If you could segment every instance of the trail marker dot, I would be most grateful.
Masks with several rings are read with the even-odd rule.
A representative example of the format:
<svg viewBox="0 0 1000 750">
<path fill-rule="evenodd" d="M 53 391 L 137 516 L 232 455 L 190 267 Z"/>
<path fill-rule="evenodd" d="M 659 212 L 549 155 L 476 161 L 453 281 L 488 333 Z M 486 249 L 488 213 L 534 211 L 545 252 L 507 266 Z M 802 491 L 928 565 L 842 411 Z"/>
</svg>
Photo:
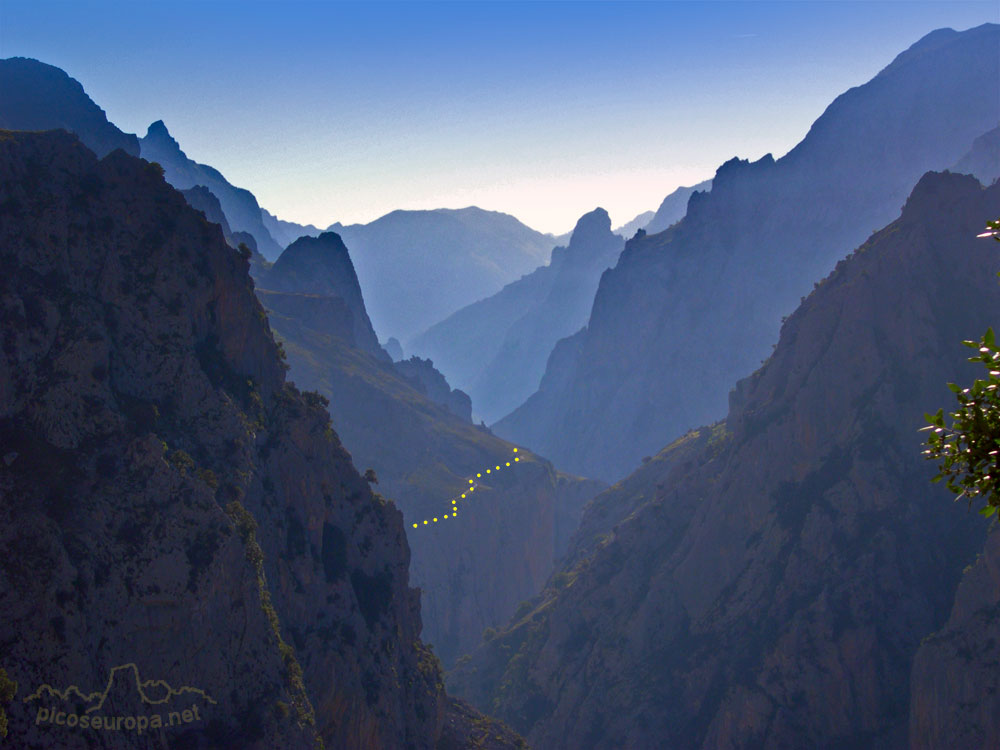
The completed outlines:
<svg viewBox="0 0 1000 750">
<path fill-rule="evenodd" d="M 509 467 L 511 465 L 510 462 L 506 462 L 506 466 Z"/>
<path fill-rule="evenodd" d="M 424 519 L 423 524 L 427 525 L 425 524 L 428 524 L 428 522 L 429 521 L 425 520 Z"/>
<path fill-rule="evenodd" d="M 416 523 L 414 523 L 412 524 L 413 528 L 417 528 L 418 526 L 418 524 Z"/>
<path fill-rule="evenodd" d="M 491 473 L 491 470 L 489 469 L 487 469 L 487 474 Z"/>
<path fill-rule="evenodd" d="M 463 493 L 461 496 L 463 499 L 466 498 L 466 494 Z"/>
<path fill-rule="evenodd" d="M 476 473 L 478 474 L 475 476 L 480 477 L 483 475 L 481 473 Z"/>
<path fill-rule="evenodd" d="M 433 518 L 433 522 L 438 522 L 438 518 L 434 517 L 436 518 Z"/>
<path fill-rule="evenodd" d="M 448 519 L 450 515 L 446 514 L 444 516 L 445 519 Z"/>
<path fill-rule="evenodd" d="M 516 463 L 517 462 L 519 461 L 519 458 L 516 458 L 514 459 Z"/>
<path fill-rule="evenodd" d="M 514 453 L 518 452 L 518 448 L 514 448 L 513 451 Z"/>
</svg>

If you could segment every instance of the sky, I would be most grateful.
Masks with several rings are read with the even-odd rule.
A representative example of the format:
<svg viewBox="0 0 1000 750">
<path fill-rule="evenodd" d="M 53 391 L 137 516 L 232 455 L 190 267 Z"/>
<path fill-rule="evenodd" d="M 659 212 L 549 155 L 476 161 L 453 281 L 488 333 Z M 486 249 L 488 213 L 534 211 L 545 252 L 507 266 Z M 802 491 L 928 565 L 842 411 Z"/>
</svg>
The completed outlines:
<svg viewBox="0 0 1000 750">
<path fill-rule="evenodd" d="M 402 2 L 345 3 L 295 0 L 72 2 L 0 0 L 0 57 L 27 56 L 58 66 L 79 81 L 119 128 L 142 136 L 151 122 L 162 119 L 189 157 L 217 168 L 234 184 L 252 190 L 262 206 L 284 219 L 321 226 L 367 222 L 394 210 L 473 206 L 509 213 L 542 232 L 569 232 L 578 217 L 600 205 L 609 211 L 615 227 L 656 206 L 673 189 L 709 178 L 729 158 L 779 157 L 792 148 L 835 96 L 870 79 L 899 53 L 936 27 L 962 29 L 1000 20 L 998 0 L 934 2 L 815 2 Z"/>
</svg>

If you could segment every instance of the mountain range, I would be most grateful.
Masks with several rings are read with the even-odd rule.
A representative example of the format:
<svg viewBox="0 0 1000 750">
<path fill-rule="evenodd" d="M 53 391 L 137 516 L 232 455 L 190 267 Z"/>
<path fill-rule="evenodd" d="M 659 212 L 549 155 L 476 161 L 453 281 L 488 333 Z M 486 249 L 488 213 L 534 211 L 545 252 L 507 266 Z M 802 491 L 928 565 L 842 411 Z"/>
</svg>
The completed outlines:
<svg viewBox="0 0 1000 750">
<path fill-rule="evenodd" d="M 850 247 L 856 246 L 875 228 L 889 222 L 922 172 L 954 166 L 977 138 L 995 127 L 1000 117 L 1000 101 L 982 92 L 993 91 L 1000 76 L 1000 25 L 988 24 L 962 32 L 945 29 L 932 32 L 902 53 L 870 81 L 839 96 L 816 121 L 803 141 L 777 162 L 769 155 L 753 163 L 733 158 L 718 169 L 708 193 L 693 193 L 684 219 L 667 231 L 629 240 L 615 268 L 602 276 L 586 329 L 554 348 L 539 389 L 522 406 L 492 426 L 497 434 L 537 451 L 567 470 L 613 481 L 686 430 L 717 419 L 725 412 L 727 390 L 768 356 L 782 319 Z"/>
<path fill-rule="evenodd" d="M 521 602 L 538 591 L 564 552 L 586 502 L 604 485 L 564 475 L 543 459 L 522 449 L 513 463 L 514 446 L 472 425 L 469 397 L 451 387 L 429 361 L 413 358 L 393 363 L 376 340 L 349 253 L 337 233 L 328 232 L 315 239 L 304 237 L 291 244 L 267 272 L 257 275 L 257 294 L 268 313 L 269 323 L 287 355 L 290 376 L 299 386 L 317 391 L 327 401 L 334 428 L 359 470 L 373 469 L 372 478 L 403 512 L 409 538 L 412 580 L 420 587 L 425 637 L 447 665 L 474 646 L 486 628 L 501 626 Z M 490 468 L 489 478 L 478 477 L 475 492 L 468 492 L 468 480 Z M 450 499 L 461 501 L 461 517 L 452 518 Z M 426 527 L 420 522 L 437 517 L 439 526 Z M 505 472 L 492 473 L 503 464 Z"/>
<path fill-rule="evenodd" d="M 405 341 L 464 306 L 494 293 L 511 281 L 539 266 L 552 248 L 552 238 L 531 229 L 509 215 L 470 207 L 462 209 L 441 209 L 430 211 L 395 211 L 368 224 L 332 225 L 327 229 L 339 234 L 351 251 L 375 330 L 382 339 L 393 337 Z"/>
<path fill-rule="evenodd" d="M 368 487 L 340 443 L 318 398 L 287 384 L 279 351 L 253 290 L 247 259 L 226 244 L 221 230 L 164 181 L 162 169 L 117 149 L 100 161 L 75 136 L 61 131 L 34 133 L 4 131 L 0 133 L 0 296 L 4 311 L 4 343 L 0 357 L 0 576 L 4 602 L 2 674 L 30 694 L 47 685 L 94 685 L 125 664 L 172 685 L 195 686 L 213 699 L 201 721 L 136 737 L 125 731 L 101 737 L 103 748 L 176 745 L 191 748 L 435 747 L 441 741 L 460 748 L 487 733 L 492 747 L 516 747 L 516 735 L 444 695 L 438 662 L 420 639 L 419 594 L 408 587 L 408 550 L 400 512 Z M 34 705 L 18 699 L 3 705 L 4 730 L 13 733 L 18 749 L 92 747 L 94 735 L 38 722 Z"/>
<path fill-rule="evenodd" d="M 611 232 L 610 218 L 605 210 L 598 208 L 580 218 L 566 247 L 554 247 L 549 263 L 509 284 L 496 294 L 461 309 L 408 343 L 406 349 L 428 357 L 460 387 L 471 396 L 476 414 L 492 423 L 525 401 L 538 387 L 548 355 L 558 340 L 576 331 L 586 323 L 601 273 L 615 264 L 624 246 L 624 239 Z"/>
<path fill-rule="evenodd" d="M 930 172 L 917 183 L 898 220 L 876 233 L 820 283 L 783 324 L 778 345 L 766 364 L 735 387 L 726 420 L 685 434 L 589 505 L 566 560 L 544 591 L 448 676 L 449 689 L 510 722 L 535 748 L 662 747 L 987 747 L 997 736 L 995 673 L 988 665 L 995 652 L 996 536 L 992 536 L 987 557 L 965 571 L 983 545 L 987 524 L 929 479 L 935 471 L 920 456 L 923 413 L 952 398 L 946 382 L 968 382 L 975 373 L 960 342 L 980 335 L 1000 312 L 994 243 L 975 238 L 988 217 L 1000 216 L 1000 184 L 985 190 L 972 176 Z"/>
</svg>

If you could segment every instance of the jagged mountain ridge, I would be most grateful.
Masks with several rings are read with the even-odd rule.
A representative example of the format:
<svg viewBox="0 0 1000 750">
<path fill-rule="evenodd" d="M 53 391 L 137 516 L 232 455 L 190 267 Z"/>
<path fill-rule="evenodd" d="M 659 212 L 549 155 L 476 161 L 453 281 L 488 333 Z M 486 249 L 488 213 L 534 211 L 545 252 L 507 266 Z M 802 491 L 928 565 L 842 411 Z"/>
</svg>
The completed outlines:
<svg viewBox="0 0 1000 750">
<path fill-rule="evenodd" d="M 654 215 L 642 228 L 649 234 L 655 234 L 665 230 L 684 217 L 691 195 L 695 192 L 707 192 L 711 190 L 712 180 L 706 180 L 689 187 L 679 187 L 664 198 Z M 631 239 L 632 235 L 626 235 L 626 239 Z"/>
<path fill-rule="evenodd" d="M 0 292 L 5 320 L 0 368 L 0 585 L 5 603 L 2 667 L 27 693 L 44 684 L 99 688 L 117 666 L 140 662 L 142 677 L 198 687 L 215 700 L 202 723 L 136 737 L 124 732 L 102 737 L 103 747 L 288 747 L 434 747 L 447 715 L 468 715 L 445 700 L 436 663 L 420 641 L 419 595 L 407 585 L 408 550 L 398 510 L 371 492 L 350 462 L 318 401 L 290 387 L 242 256 L 225 244 L 221 229 L 191 208 L 156 167 L 118 151 L 101 160 L 67 133 L 18 133 L 0 132 Z M 17 747 L 90 747 L 88 733 L 37 725 L 32 707 L 19 699 L 4 706 Z"/>
<path fill-rule="evenodd" d="M 134 156 L 138 156 L 140 149 L 137 137 L 123 132 L 109 122 L 104 111 L 87 96 L 81 84 L 59 68 L 28 58 L 16 57 L 0 60 L 0 128 L 27 131 L 62 129 L 76 133 L 87 146 L 101 157 L 119 148 Z"/>
<path fill-rule="evenodd" d="M 915 188 L 900 217 L 838 266 L 786 321 L 773 357 L 734 391 L 727 421 L 686 435 L 588 507 L 568 560 L 535 605 L 449 676 L 450 689 L 509 720 L 536 747 L 908 747 L 928 725 L 911 715 L 910 672 L 922 639 L 945 624 L 963 567 L 981 547 L 986 525 L 929 480 L 935 471 L 919 454 L 924 411 L 948 400 L 947 381 L 966 382 L 974 372 L 960 340 L 978 336 L 1000 311 L 993 245 L 975 237 L 988 217 L 1000 215 L 1000 186 L 983 189 L 971 176 L 927 174 Z M 953 672 L 926 672 L 912 685 L 928 687 L 922 702 L 941 700 L 933 685 L 964 685 L 966 662 L 952 659 Z M 978 685 L 993 679 L 981 670 Z M 930 737 L 963 736 L 939 731 Z"/>
<path fill-rule="evenodd" d="M 612 232 L 610 219 L 605 209 L 597 208 L 578 219 L 567 247 L 554 247 L 549 263 L 505 287 L 493 296 L 461 309 L 408 344 L 408 348 L 429 357 L 457 385 L 471 395 L 476 414 L 491 422 L 513 409 L 536 390 L 543 374 L 548 354 L 559 339 L 576 331 L 586 322 L 601 273 L 615 263 L 624 246 L 623 239 Z"/>
<path fill-rule="evenodd" d="M 233 231 L 243 231 L 252 235 L 256 241 L 257 249 L 266 260 L 273 261 L 280 255 L 282 249 L 264 226 L 260 207 L 251 191 L 231 185 L 219 171 L 210 166 L 197 163 L 187 157 L 161 120 L 150 125 L 145 136 L 139 140 L 142 158 L 160 163 L 164 169 L 165 179 L 179 191 L 199 185 L 207 187 L 218 199 Z"/>
<path fill-rule="evenodd" d="M 460 209 L 440 209 L 429 211 L 394 211 L 368 224 L 332 225 L 327 230 L 338 232 L 351 250 L 375 329 L 383 339 L 393 336 L 404 342 L 461 307 L 495 293 L 505 284 L 536 268 L 552 248 L 551 238 L 528 227 L 509 215 L 472 207 Z"/>
<path fill-rule="evenodd" d="M 304 225 L 280 219 L 261 207 L 261 218 L 265 227 L 281 248 L 286 248 L 297 239 L 303 236 L 317 237 L 324 231 L 312 224 Z"/>
<path fill-rule="evenodd" d="M 782 319 L 816 279 L 826 274 L 846 248 L 857 246 L 871 230 L 890 221 L 922 172 L 951 167 L 976 138 L 1000 120 L 1000 102 L 982 93 L 995 87 L 1000 67 L 995 51 L 1000 41 L 1000 25 L 988 24 L 966 31 L 938 30 L 921 39 L 867 83 L 840 95 L 814 124 L 802 142 L 777 162 L 769 155 L 754 163 L 734 159 L 719 167 L 709 193 L 693 193 L 685 219 L 667 231 L 628 241 L 617 266 L 602 277 L 576 362 L 558 361 L 561 373 L 493 427 L 497 434 L 535 449 L 568 470 L 614 481 L 685 430 L 719 418 L 725 412 L 725 394 L 739 376 L 749 373 L 768 353 Z"/>
</svg>

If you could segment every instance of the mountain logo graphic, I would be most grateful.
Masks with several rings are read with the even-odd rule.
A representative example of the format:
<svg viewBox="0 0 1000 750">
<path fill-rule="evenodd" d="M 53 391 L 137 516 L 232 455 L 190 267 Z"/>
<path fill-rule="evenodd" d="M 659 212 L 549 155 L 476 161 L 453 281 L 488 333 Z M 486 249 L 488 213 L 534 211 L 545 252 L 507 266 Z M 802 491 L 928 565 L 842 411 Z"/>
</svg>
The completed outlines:
<svg viewBox="0 0 1000 750">
<path fill-rule="evenodd" d="M 217 703 L 205 690 L 187 685 L 175 688 L 163 680 L 142 680 L 136 663 L 128 663 L 112 668 L 103 690 L 87 692 L 75 685 L 60 689 L 45 683 L 24 699 L 24 703 L 34 703 L 38 708 L 35 725 L 52 724 L 68 727 L 93 730 L 134 731 L 141 733 L 147 729 L 156 729 L 190 723 L 203 719 L 198 708 Z"/>
</svg>

